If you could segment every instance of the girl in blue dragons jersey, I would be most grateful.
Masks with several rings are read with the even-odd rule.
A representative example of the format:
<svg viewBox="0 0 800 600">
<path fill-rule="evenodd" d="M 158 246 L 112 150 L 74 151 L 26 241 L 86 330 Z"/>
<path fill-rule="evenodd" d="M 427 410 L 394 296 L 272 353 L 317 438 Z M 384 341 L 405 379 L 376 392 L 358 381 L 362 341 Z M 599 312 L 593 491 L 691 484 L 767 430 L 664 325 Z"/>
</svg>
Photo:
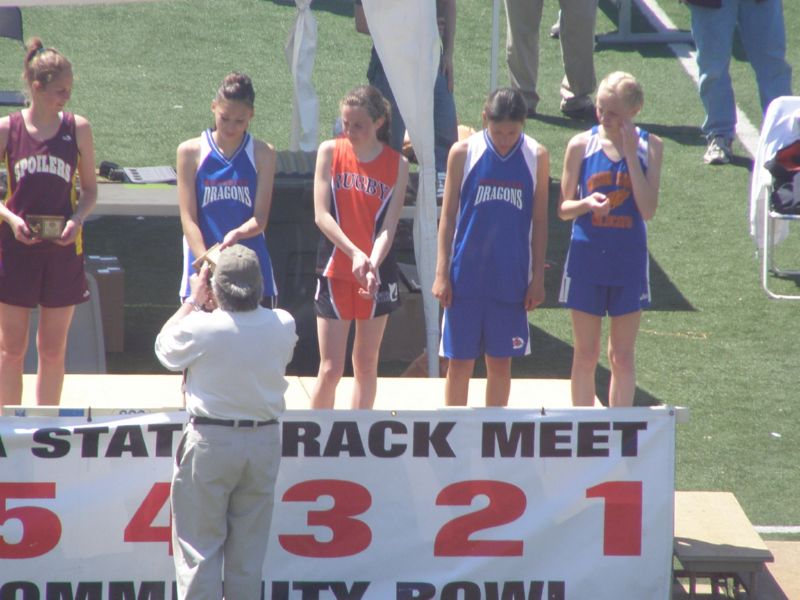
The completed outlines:
<svg viewBox="0 0 800 600">
<path fill-rule="evenodd" d="M 547 150 L 523 132 L 527 110 L 520 91 L 501 87 L 489 96 L 482 114 L 484 129 L 452 147 L 449 154 L 438 240 L 438 252 L 433 294 L 444 308 L 440 354 L 450 359 L 445 390 L 447 405 L 464 405 L 475 360 L 484 353 L 487 373 L 486 404 L 490 406 L 506 406 L 510 392 L 511 358 L 528 354 L 530 350 L 527 313 L 544 301 L 544 267 L 547 238 L 547 217 L 549 158 Z"/>
<path fill-rule="evenodd" d="M 239 243 L 255 251 L 259 259 L 264 282 L 263 305 L 271 308 L 276 305 L 277 291 L 265 237 L 265 232 L 271 204 L 277 154 L 272 146 L 254 138 L 247 131 L 254 114 L 255 93 L 250 78 L 242 73 L 230 73 L 223 81 L 211 105 L 215 127 L 206 130 L 198 137 L 182 142 L 177 151 L 178 198 L 181 222 L 184 235 L 184 263 L 180 294 L 184 299 L 190 296 L 189 281 L 194 260 L 217 242 L 226 247 Z"/>
<path fill-rule="evenodd" d="M 572 234 L 559 299 L 571 311 L 574 349 L 571 377 L 572 403 L 577 406 L 592 406 L 595 396 L 595 372 L 600 352 L 602 318 L 607 314 L 610 319 L 608 352 L 611 374 L 609 406 L 632 406 L 635 389 L 634 349 L 642 310 L 650 304 L 648 256 L 645 221 L 653 217 L 657 207 L 663 144 L 659 138 L 634 126 L 633 119 L 643 107 L 643 92 L 637 80 L 629 73 L 616 72 L 607 76 L 599 85 L 596 102 L 598 125 L 572 138 L 567 147 L 564 163 L 558 212 L 560 218 L 573 221 Z"/>
</svg>

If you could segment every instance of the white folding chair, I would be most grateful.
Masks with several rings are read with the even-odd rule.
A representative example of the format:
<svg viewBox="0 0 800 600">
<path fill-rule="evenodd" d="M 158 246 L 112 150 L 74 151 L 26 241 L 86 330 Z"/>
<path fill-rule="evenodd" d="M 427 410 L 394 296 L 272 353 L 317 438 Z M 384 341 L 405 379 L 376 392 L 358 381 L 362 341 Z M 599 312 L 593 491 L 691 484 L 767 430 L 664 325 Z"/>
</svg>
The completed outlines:
<svg viewBox="0 0 800 600">
<path fill-rule="evenodd" d="M 92 274 L 86 273 L 90 296 L 90 300 L 76 306 L 68 336 L 65 364 L 65 372 L 70 373 L 106 373 L 105 349 L 100 304 L 100 299 L 96 280 Z M 32 310 L 29 331 L 29 342 L 24 364 L 24 373 L 33 373 L 37 372 L 38 354 L 36 347 L 36 334 L 39 318 L 39 309 Z"/>
<path fill-rule="evenodd" d="M 770 273 L 779 277 L 800 275 L 800 269 L 791 269 L 776 267 L 774 257 L 774 246 L 776 221 L 782 221 L 787 223 L 793 221 L 800 221 L 800 215 L 794 215 L 779 213 L 771 209 L 768 198 L 764 209 L 767 215 L 763 220 L 763 232 L 764 246 L 762 250 L 762 271 L 761 275 L 762 287 L 770 298 L 777 299 L 800 300 L 800 294 L 780 294 L 773 291 L 769 288 Z"/>
<path fill-rule="evenodd" d="M 764 117 L 758 148 L 754 162 L 750 194 L 750 231 L 760 251 L 761 281 L 762 288 L 769 297 L 775 299 L 800 300 L 800 294 L 781 294 L 770 289 L 770 274 L 781 276 L 789 276 L 800 275 L 800 268 L 782 268 L 775 265 L 775 247 L 788 236 L 790 223 L 800 221 L 800 215 L 783 214 L 773 210 L 771 204 L 772 176 L 764 165 L 779 149 L 800 138 L 800 96 L 786 96 L 775 99 L 769 106 Z"/>
</svg>

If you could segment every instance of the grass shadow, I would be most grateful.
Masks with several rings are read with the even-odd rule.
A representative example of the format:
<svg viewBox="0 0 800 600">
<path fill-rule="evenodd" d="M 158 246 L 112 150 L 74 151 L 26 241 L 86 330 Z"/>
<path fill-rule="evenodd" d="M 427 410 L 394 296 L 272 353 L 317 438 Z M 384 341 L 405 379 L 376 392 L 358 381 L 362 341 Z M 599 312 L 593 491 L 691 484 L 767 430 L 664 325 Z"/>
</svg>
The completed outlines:
<svg viewBox="0 0 800 600">
<path fill-rule="evenodd" d="M 577 133 L 584 131 L 591 127 L 594 124 L 590 121 L 573 119 L 560 114 L 556 115 L 549 115 L 542 113 L 538 113 L 534 116 L 529 118 L 528 120 L 538 121 L 544 124 L 566 129 L 570 129 Z"/>
<path fill-rule="evenodd" d="M 687 147 L 705 147 L 706 141 L 704 136 L 700 128 L 696 126 L 680 125 L 667 125 L 659 123 L 644 123 L 636 122 L 637 126 L 646 131 L 662 138 L 667 139 Z"/>
</svg>

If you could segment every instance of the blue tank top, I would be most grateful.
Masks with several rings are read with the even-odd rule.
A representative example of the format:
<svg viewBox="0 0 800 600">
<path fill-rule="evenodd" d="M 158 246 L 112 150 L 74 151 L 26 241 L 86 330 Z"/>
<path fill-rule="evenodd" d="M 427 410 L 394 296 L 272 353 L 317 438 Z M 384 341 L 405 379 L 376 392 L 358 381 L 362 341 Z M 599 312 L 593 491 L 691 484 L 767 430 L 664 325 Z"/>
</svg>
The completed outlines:
<svg viewBox="0 0 800 600">
<path fill-rule="evenodd" d="M 242 143 L 230 158 L 226 158 L 217 146 L 209 128 L 200 136 L 201 148 L 195 180 L 198 222 L 206 248 L 222 241 L 227 232 L 241 225 L 253 216 L 257 185 L 257 172 L 255 164 L 253 138 L 246 132 Z M 277 289 L 264 233 L 238 242 L 256 251 L 259 259 L 264 281 L 264 297 L 277 296 Z M 190 294 L 189 277 L 192 272 L 191 264 L 195 259 L 184 237 L 184 265 L 180 296 L 185 297 Z"/>
<path fill-rule="evenodd" d="M 627 164 L 624 158 L 613 162 L 603 151 L 597 125 L 591 130 L 583 158 L 577 196 L 583 198 L 597 191 L 608 196 L 612 208 L 606 217 L 595 217 L 591 212 L 574 219 L 566 268 L 568 276 L 598 284 L 616 286 L 636 284 L 647 280 L 648 262 L 646 225 L 636 205 Z M 637 128 L 639 138 L 638 157 L 643 170 L 647 172 L 648 143 L 649 133 Z"/>
<path fill-rule="evenodd" d="M 533 203 L 536 180 L 538 143 L 523 133 L 514 148 L 505 156 L 499 156 L 485 130 L 468 137 L 468 147 L 460 193 L 459 207 L 453 243 L 450 273 L 454 298 L 487 298 L 510 302 L 522 302 L 532 277 L 532 255 L 531 251 Z"/>
</svg>

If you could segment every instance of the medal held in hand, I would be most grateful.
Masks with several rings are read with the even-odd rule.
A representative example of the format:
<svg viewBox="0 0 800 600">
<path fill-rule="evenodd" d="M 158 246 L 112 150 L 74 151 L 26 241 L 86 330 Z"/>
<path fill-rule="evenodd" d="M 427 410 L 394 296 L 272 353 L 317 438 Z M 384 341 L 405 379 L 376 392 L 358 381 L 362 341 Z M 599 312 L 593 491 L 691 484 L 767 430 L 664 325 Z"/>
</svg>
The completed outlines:
<svg viewBox="0 0 800 600">
<path fill-rule="evenodd" d="M 221 249 L 220 248 L 221 244 L 217 243 L 212 246 L 202 255 L 192 262 L 192 267 L 196 273 L 200 271 L 204 262 L 208 262 L 212 273 L 214 270 L 218 261 Z"/>
<path fill-rule="evenodd" d="M 33 237 L 45 240 L 52 240 L 60 238 L 65 226 L 65 217 L 58 215 L 38 215 L 30 214 L 26 216 L 26 223 L 31 232 Z"/>
</svg>

